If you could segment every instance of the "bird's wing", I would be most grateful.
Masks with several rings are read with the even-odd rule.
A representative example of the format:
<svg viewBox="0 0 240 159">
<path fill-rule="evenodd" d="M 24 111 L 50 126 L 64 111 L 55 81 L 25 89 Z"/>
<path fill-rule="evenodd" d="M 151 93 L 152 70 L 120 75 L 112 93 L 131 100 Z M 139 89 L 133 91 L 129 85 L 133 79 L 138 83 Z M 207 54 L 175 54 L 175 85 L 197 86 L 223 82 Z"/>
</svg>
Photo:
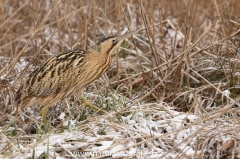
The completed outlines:
<svg viewBox="0 0 240 159">
<path fill-rule="evenodd" d="M 57 55 L 51 58 L 45 62 L 38 68 L 32 72 L 24 83 L 20 88 L 17 93 L 18 98 L 25 99 L 23 98 L 36 97 L 42 97 L 51 95 L 63 92 L 68 90 L 75 86 L 76 78 L 80 71 L 81 72 L 82 67 L 85 61 L 85 51 L 81 50 L 80 51 L 72 50 L 71 51 L 65 52 L 59 55 Z"/>
</svg>

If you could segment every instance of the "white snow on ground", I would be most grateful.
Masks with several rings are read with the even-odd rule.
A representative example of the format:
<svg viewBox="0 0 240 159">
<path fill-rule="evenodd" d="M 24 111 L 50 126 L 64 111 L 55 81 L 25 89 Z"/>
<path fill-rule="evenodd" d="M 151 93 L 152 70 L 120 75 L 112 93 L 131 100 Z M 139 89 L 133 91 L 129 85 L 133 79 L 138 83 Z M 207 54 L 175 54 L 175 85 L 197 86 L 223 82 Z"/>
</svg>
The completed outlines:
<svg viewBox="0 0 240 159">
<path fill-rule="evenodd" d="M 156 111 L 158 109 L 148 108 L 148 111 L 139 111 L 140 107 L 134 107 L 130 110 L 136 112 L 134 115 L 122 116 L 123 121 L 119 122 L 112 112 L 105 116 L 98 116 L 88 119 L 88 121 L 79 123 L 73 120 L 65 121 L 65 123 L 71 123 L 71 128 L 66 129 L 62 132 L 52 132 L 46 135 L 39 134 L 39 140 L 36 141 L 37 136 L 26 136 L 28 142 L 20 142 L 12 149 L 12 158 L 24 158 L 34 156 L 36 158 L 40 156 L 44 153 L 57 158 L 63 158 L 84 156 L 86 157 L 97 156 L 111 156 L 114 158 L 121 156 L 133 156 L 138 158 L 142 158 L 146 157 L 151 158 L 174 158 L 179 155 L 183 154 L 188 157 L 192 157 L 197 154 L 201 153 L 200 149 L 198 150 L 194 149 L 196 141 L 200 138 L 206 138 L 213 135 L 216 138 L 209 146 L 209 153 L 211 150 L 211 146 L 217 143 L 217 140 L 224 142 L 231 140 L 231 135 L 227 136 L 220 134 L 214 135 L 218 131 L 211 131 L 211 129 L 217 130 L 226 128 L 230 125 L 222 125 L 217 127 L 214 123 L 204 127 L 200 126 L 203 124 L 194 124 L 194 122 L 199 120 L 199 118 L 191 114 L 177 112 L 169 107 L 165 107 L 165 111 Z M 11 139 L 12 144 L 17 143 L 17 140 Z M 162 107 L 162 104 L 157 105 L 153 108 L 158 108 Z M 64 119 L 65 114 L 61 114 L 59 118 Z M 5 146 L 1 143 L 0 150 Z M 151 109 L 151 115 L 147 112 Z M 240 150 L 238 146 L 236 150 Z M 2 141 L 6 141 L 3 138 Z"/>
</svg>

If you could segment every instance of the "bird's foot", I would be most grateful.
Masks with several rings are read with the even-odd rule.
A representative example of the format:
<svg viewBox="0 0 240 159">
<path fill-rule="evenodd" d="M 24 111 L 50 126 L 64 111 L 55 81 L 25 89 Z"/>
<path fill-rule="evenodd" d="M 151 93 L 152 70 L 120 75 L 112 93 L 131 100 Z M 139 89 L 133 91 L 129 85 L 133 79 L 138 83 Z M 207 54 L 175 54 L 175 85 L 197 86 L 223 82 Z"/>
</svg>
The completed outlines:
<svg viewBox="0 0 240 159">
<path fill-rule="evenodd" d="M 106 114 L 107 114 L 107 111 L 106 111 L 95 106 L 90 103 L 84 98 L 81 99 L 81 100 L 83 104 L 87 107 L 100 112 Z"/>
</svg>

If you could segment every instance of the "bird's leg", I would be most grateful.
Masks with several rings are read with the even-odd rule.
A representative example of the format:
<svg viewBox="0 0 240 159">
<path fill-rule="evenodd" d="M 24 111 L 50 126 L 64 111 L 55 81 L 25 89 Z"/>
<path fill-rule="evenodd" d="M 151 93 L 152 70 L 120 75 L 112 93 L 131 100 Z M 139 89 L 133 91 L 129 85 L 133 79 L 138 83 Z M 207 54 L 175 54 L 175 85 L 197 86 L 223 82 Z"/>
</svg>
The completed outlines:
<svg viewBox="0 0 240 159">
<path fill-rule="evenodd" d="M 41 129 L 44 123 L 44 129 L 45 133 L 48 133 L 49 131 L 46 118 L 46 114 L 49 107 L 49 105 L 47 105 L 43 107 L 41 111 L 42 111 L 42 120 L 40 124 L 40 127 L 38 131 L 38 136 L 41 132 Z M 38 141 L 39 137 L 39 135 L 37 138 Z"/>
<path fill-rule="evenodd" d="M 44 124 L 46 128 L 47 121 L 46 118 L 46 114 L 48 110 L 49 106 L 50 105 L 47 105 L 43 107 L 42 110 L 42 121 Z"/>
<path fill-rule="evenodd" d="M 107 114 L 107 111 L 106 111 L 95 106 L 88 102 L 85 98 L 81 98 L 82 103 L 87 107 L 91 108 L 91 109 L 102 112 L 102 113 Z"/>
</svg>

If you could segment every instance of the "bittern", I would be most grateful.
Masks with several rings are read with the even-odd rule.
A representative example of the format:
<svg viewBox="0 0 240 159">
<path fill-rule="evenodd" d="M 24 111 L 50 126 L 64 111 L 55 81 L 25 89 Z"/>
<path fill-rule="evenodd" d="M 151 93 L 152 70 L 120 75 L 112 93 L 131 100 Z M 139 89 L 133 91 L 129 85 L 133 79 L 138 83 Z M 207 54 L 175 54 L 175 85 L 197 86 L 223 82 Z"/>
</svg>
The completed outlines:
<svg viewBox="0 0 240 159">
<path fill-rule="evenodd" d="M 96 46 L 91 48 L 87 51 L 81 49 L 71 50 L 66 51 L 60 54 L 54 56 L 46 61 L 39 67 L 32 72 L 26 79 L 19 88 L 16 94 L 17 112 L 18 108 L 22 109 L 29 106 L 37 106 L 42 107 L 42 118 L 44 123 L 46 124 L 46 113 L 49 107 L 68 97 L 78 91 L 82 89 L 87 85 L 91 83 L 98 78 L 107 70 L 111 63 L 111 56 L 114 51 L 119 47 L 122 41 L 132 35 L 136 34 L 136 32 L 131 32 L 121 36 L 114 36 L 108 37 L 98 42 Z M 82 97 L 82 101 L 86 106 L 95 108 Z"/>
</svg>

